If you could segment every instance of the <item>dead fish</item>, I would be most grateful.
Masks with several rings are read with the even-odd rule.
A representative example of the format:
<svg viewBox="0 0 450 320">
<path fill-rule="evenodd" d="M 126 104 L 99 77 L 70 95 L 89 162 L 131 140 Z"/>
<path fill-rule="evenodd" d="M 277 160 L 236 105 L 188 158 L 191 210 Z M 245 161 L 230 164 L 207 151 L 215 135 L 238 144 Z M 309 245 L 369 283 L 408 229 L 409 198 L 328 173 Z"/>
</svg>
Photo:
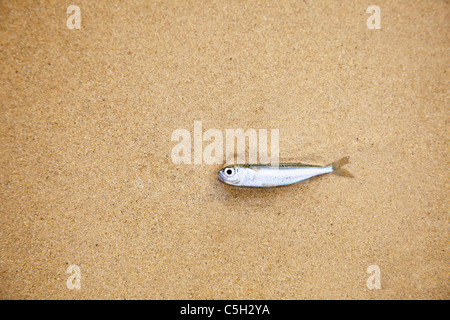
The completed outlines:
<svg viewBox="0 0 450 320">
<path fill-rule="evenodd" d="M 311 165 L 309 164 L 279 164 L 278 166 L 268 165 L 235 165 L 225 167 L 218 172 L 218 178 L 225 183 L 233 186 L 250 187 L 272 187 L 288 185 L 300 182 L 316 176 L 329 173 L 333 173 L 340 176 L 349 177 L 353 177 L 351 173 L 341 167 L 349 162 L 349 157 L 345 157 L 326 166 Z"/>
</svg>

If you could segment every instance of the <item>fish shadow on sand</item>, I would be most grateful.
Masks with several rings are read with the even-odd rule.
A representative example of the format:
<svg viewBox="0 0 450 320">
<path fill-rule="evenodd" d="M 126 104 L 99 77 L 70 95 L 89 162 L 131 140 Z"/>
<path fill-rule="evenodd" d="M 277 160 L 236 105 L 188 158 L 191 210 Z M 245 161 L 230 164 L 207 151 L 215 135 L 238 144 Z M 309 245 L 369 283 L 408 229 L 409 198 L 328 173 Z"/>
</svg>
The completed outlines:
<svg viewBox="0 0 450 320">
<path fill-rule="evenodd" d="M 316 176 L 303 181 L 289 185 L 278 186 L 274 187 L 246 187 L 229 185 L 219 180 L 216 182 L 220 184 L 220 187 L 227 196 L 227 197 L 235 200 L 239 199 L 245 201 L 250 198 L 255 199 L 264 199 L 273 198 L 274 201 L 280 196 L 284 197 L 287 193 L 291 197 L 303 198 L 308 196 L 308 194 L 316 188 L 311 188 L 314 183 L 318 183 L 321 180 L 325 180 L 326 176 Z"/>
</svg>

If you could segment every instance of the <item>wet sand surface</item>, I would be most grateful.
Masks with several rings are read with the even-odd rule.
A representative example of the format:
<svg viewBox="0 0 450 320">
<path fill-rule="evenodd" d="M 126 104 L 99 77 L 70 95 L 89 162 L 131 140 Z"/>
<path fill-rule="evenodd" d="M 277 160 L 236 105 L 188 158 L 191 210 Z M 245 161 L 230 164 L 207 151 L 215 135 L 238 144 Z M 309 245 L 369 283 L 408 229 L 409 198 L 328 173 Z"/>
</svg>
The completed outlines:
<svg viewBox="0 0 450 320">
<path fill-rule="evenodd" d="M 81 28 L 71 30 L 66 26 L 68 1 L 4 1 L 0 4 L 1 84 L 0 117 L 0 299 L 449 299 L 449 226 L 448 87 L 449 1 L 376 1 L 381 10 L 381 29 L 367 29 L 367 7 L 375 3 L 364 1 L 304 1 L 224 1 L 204 2 L 158 1 L 76 1 L 81 11 Z M 223 164 L 174 164 L 171 155 L 176 142 L 170 140 L 175 129 L 186 129 L 193 135 L 194 121 L 202 121 L 203 131 L 234 129 L 279 129 L 280 161 L 325 164 L 349 155 L 351 163 L 345 167 L 355 176 L 354 180 L 327 174 L 306 184 L 267 189 L 233 188 L 218 181 L 217 172 Z M 368 267 L 379 266 L 382 289 L 368 289 Z M 80 289 L 68 289 L 70 265 L 79 266 Z"/>
</svg>

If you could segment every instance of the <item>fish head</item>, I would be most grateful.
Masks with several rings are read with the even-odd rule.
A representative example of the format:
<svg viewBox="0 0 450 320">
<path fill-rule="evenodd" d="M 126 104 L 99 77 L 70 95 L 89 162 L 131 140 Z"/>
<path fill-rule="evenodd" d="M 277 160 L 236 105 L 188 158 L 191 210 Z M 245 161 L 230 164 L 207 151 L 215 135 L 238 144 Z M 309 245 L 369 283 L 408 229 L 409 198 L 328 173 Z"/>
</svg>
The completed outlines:
<svg viewBox="0 0 450 320">
<path fill-rule="evenodd" d="M 228 184 L 237 186 L 241 185 L 244 180 L 246 176 L 246 169 L 241 166 L 229 166 L 225 167 L 219 171 L 218 176 L 219 180 L 223 182 Z"/>
</svg>

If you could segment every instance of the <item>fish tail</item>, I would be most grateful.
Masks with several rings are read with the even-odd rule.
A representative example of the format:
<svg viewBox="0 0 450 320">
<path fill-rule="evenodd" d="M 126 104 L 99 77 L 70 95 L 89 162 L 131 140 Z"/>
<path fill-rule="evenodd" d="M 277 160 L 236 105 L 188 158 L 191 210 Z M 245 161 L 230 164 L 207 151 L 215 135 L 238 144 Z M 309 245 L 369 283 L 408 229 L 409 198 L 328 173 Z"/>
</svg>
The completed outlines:
<svg viewBox="0 0 450 320">
<path fill-rule="evenodd" d="M 332 167 L 333 171 L 334 174 L 345 177 L 353 178 L 354 176 L 348 171 L 342 168 L 342 166 L 347 165 L 345 164 L 349 163 L 349 157 L 347 156 L 348 157 L 344 157 L 328 165 L 330 167 Z"/>
</svg>

